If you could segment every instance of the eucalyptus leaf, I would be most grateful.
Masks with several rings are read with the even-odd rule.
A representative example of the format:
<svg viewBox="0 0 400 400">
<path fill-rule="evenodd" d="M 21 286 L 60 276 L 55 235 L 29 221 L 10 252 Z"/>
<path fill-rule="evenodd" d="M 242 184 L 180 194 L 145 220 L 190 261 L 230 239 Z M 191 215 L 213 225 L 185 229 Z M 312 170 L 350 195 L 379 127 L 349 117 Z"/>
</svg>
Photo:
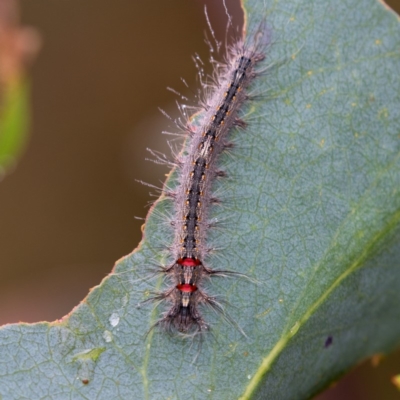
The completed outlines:
<svg viewBox="0 0 400 400">
<path fill-rule="evenodd" d="M 221 156 L 221 167 L 227 171 L 228 179 L 216 181 L 215 190 L 225 202 L 212 208 L 211 217 L 223 221 L 222 229 L 210 229 L 208 242 L 217 249 L 206 262 L 214 268 L 237 271 L 251 278 L 213 278 L 207 289 L 226 301 L 225 309 L 246 336 L 219 315 L 204 309 L 205 318 L 213 327 L 199 349 L 199 343 L 149 329 L 158 319 L 162 308 L 143 303 L 151 293 L 166 286 L 161 277 L 151 275 L 152 267 L 172 261 L 162 249 L 173 242 L 173 230 L 166 222 L 172 211 L 171 201 L 162 197 L 150 212 L 139 249 L 118 262 L 113 272 L 76 308 L 63 320 L 50 323 L 6 325 L 0 331 L 0 399 L 41 398 L 64 399 L 234 399 L 308 399 L 355 364 L 377 352 L 388 352 L 400 343 L 400 228 L 400 30 L 398 17 L 376 0 L 280 0 L 271 1 L 249 0 L 245 2 L 248 32 L 254 32 L 265 17 L 272 40 L 266 58 L 267 72 L 254 81 L 252 92 L 260 94 L 258 99 L 248 102 L 242 112 L 248 127 L 233 131 L 232 140 L 237 146 Z M 168 185 L 177 184 L 172 172 Z"/>
</svg>

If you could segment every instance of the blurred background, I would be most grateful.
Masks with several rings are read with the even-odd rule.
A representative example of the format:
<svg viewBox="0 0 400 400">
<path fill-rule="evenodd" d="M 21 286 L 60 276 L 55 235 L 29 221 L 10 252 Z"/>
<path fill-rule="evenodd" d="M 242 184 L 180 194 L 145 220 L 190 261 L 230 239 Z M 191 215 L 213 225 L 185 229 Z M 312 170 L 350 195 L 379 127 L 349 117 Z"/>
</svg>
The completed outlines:
<svg viewBox="0 0 400 400">
<path fill-rule="evenodd" d="M 191 57 L 196 51 L 204 61 L 208 59 L 209 51 L 204 41 L 204 33 L 207 29 L 203 9 L 206 2 L 211 22 L 218 38 L 224 38 L 227 18 L 221 1 L 154 0 L 150 1 L 110 0 L 20 0 L 21 25 L 34 26 L 40 34 L 42 45 L 36 61 L 30 70 L 32 117 L 29 144 L 14 171 L 3 178 L 0 185 L 0 323 L 50 321 L 63 317 L 88 294 L 89 288 L 98 284 L 111 270 L 116 260 L 131 252 L 140 241 L 142 220 L 148 212 L 149 189 L 134 180 L 139 179 L 159 186 L 168 170 L 145 161 L 147 147 L 169 153 L 162 130 L 174 130 L 173 126 L 157 109 L 162 108 L 172 115 L 178 115 L 175 103 L 177 96 L 165 88 L 171 87 L 192 98 L 194 93 L 181 82 L 181 76 L 195 91 L 197 71 Z M 400 399 L 400 394 L 390 382 L 392 375 L 400 373 L 400 351 L 387 358 L 364 363 L 317 399 L 321 400 L 346 399 Z M 238 26 L 243 21 L 239 0 L 228 0 L 229 12 Z M 387 3 L 399 12 L 400 0 L 391 0 Z"/>
</svg>

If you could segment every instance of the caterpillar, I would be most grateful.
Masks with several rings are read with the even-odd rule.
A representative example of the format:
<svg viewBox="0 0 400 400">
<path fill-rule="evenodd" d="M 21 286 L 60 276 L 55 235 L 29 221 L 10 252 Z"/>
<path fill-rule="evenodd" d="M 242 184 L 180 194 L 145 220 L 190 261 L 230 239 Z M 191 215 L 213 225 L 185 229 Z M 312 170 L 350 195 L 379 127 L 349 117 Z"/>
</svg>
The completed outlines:
<svg viewBox="0 0 400 400">
<path fill-rule="evenodd" d="M 227 276 L 233 272 L 208 266 L 204 261 L 211 248 L 206 245 L 207 232 L 214 226 L 208 219 L 210 208 L 220 200 L 212 196 L 212 185 L 215 180 L 226 175 L 224 171 L 218 169 L 218 160 L 221 154 L 233 146 L 229 141 L 229 134 L 236 127 L 244 130 L 247 123 L 239 118 L 239 113 L 244 103 L 250 99 L 248 89 L 257 76 L 263 72 L 258 66 L 265 58 L 265 50 L 268 44 L 264 21 L 259 27 L 255 35 L 244 37 L 228 49 L 224 63 L 214 63 L 215 70 L 212 76 L 213 86 L 201 102 L 202 112 L 194 118 L 189 118 L 184 128 L 188 135 L 188 141 L 184 150 L 176 157 L 175 164 L 178 171 L 178 186 L 174 189 L 164 188 L 164 195 L 173 201 L 175 214 L 172 224 L 174 228 L 174 242 L 170 249 L 173 263 L 161 269 L 170 285 L 162 292 L 155 294 L 152 299 L 169 305 L 154 326 L 160 326 L 170 332 L 176 331 L 186 336 L 202 334 L 210 329 L 202 314 L 201 307 L 205 305 L 218 312 L 224 312 L 215 295 L 209 295 L 205 289 L 205 281 L 217 276 Z"/>
</svg>

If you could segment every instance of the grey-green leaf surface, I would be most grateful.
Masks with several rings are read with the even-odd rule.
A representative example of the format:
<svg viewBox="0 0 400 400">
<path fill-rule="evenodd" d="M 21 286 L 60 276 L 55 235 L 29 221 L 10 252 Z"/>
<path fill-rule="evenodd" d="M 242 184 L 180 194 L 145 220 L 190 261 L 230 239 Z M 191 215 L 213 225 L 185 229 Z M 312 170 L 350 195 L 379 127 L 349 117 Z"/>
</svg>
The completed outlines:
<svg viewBox="0 0 400 400">
<path fill-rule="evenodd" d="M 273 40 L 267 55 L 268 72 L 254 81 L 253 91 L 262 95 L 244 107 L 242 116 L 248 123 L 247 129 L 234 131 L 231 138 L 238 145 L 219 160 L 229 177 L 216 183 L 215 190 L 225 202 L 211 210 L 212 217 L 223 221 L 223 227 L 210 230 L 208 242 L 217 249 L 206 261 L 211 267 L 242 272 L 252 279 L 214 278 L 207 289 L 226 300 L 226 311 L 245 332 L 245 337 L 221 316 L 204 309 L 205 317 L 212 327 L 199 352 L 197 343 L 153 330 L 145 336 L 162 311 L 147 304 L 137 307 L 153 291 L 164 287 L 165 283 L 150 272 L 155 265 L 170 261 L 163 249 L 173 241 L 173 233 L 166 221 L 173 207 L 168 200 L 162 198 L 151 212 L 145 227 L 145 237 L 137 251 L 119 261 L 114 270 L 88 297 L 63 320 L 49 323 L 7 325 L 0 330 L 0 398 L 9 399 L 205 399 L 307 399 L 359 361 L 377 352 L 390 352 L 400 341 L 400 228 L 400 79 L 400 31 L 398 18 L 376 0 L 281 0 L 269 1 L 249 0 L 245 3 L 249 33 L 254 32 L 264 17 Z"/>
<path fill-rule="evenodd" d="M 29 116 L 29 92 L 27 83 L 24 78 L 9 84 L 4 84 L 5 87 L 1 97 L 0 108 L 0 175 L 14 166 L 25 145 L 27 137 Z"/>
</svg>

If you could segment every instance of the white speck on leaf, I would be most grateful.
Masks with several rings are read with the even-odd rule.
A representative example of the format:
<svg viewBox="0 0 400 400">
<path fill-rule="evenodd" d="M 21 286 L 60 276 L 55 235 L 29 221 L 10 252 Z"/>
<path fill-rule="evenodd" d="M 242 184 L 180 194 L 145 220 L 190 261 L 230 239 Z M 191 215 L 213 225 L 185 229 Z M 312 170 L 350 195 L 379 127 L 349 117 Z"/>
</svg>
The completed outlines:
<svg viewBox="0 0 400 400">
<path fill-rule="evenodd" d="M 113 327 L 117 326 L 120 320 L 120 318 L 118 314 L 116 313 L 112 313 L 109 319 L 109 321 L 112 327 Z"/>
<path fill-rule="evenodd" d="M 106 330 L 105 332 L 104 330 L 103 336 L 104 340 L 108 343 L 111 342 L 113 337 L 112 338 L 112 333 L 110 331 Z"/>
</svg>

